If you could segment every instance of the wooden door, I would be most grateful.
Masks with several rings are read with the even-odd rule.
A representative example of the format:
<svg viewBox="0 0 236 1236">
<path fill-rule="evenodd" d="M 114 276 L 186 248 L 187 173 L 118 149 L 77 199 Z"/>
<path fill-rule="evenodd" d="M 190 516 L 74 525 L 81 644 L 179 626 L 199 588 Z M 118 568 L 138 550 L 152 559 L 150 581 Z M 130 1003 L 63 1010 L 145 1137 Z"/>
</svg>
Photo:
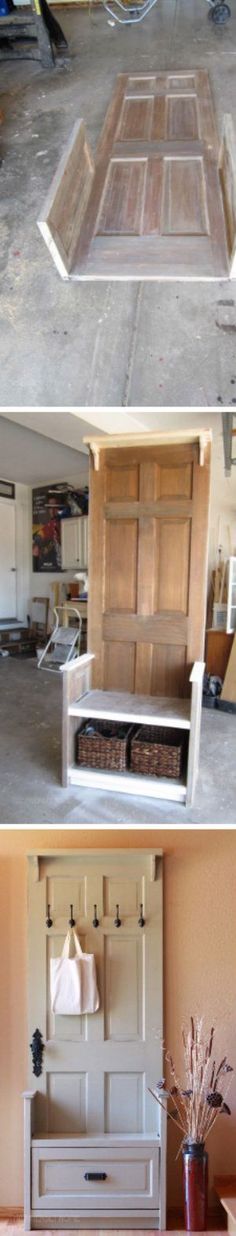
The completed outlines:
<svg viewBox="0 0 236 1236">
<path fill-rule="evenodd" d="M 96 655 L 94 666 L 94 686 L 106 689 L 124 690 L 144 694 L 180 696 L 186 694 L 190 668 L 195 659 L 203 659 L 207 562 L 210 444 L 206 447 L 204 464 L 200 464 L 198 443 L 175 445 L 118 447 L 100 451 L 98 472 L 91 461 L 90 485 L 90 569 L 88 649 Z"/>
<path fill-rule="evenodd" d="M 219 144 L 215 124 L 208 75 L 204 70 L 173 73 L 119 75 L 97 151 L 94 179 L 74 261 L 74 276 L 129 278 L 218 278 L 228 273 L 228 257 L 224 214 L 218 167 Z"/>
<path fill-rule="evenodd" d="M 162 1075 L 162 886 L 161 859 L 150 854 L 124 853 L 55 856 L 29 860 L 29 1037 L 37 1027 L 42 1031 L 45 1045 L 43 1072 L 37 1083 L 37 1132 L 60 1134 L 112 1134 L 152 1132 L 157 1128 L 157 1110 L 146 1088 Z M 53 1016 L 50 1011 L 49 958 L 60 955 L 67 929 L 71 902 L 83 950 L 95 953 L 101 1006 L 96 1014 L 82 1017 Z M 144 904 L 145 927 L 138 926 L 140 903 Z M 120 908 L 121 927 L 114 927 L 117 902 Z M 53 925 L 50 929 L 46 925 L 48 902 Z M 92 927 L 96 902 L 99 928 Z M 29 1077 L 32 1084 L 32 1063 Z"/>
<path fill-rule="evenodd" d="M 15 531 L 15 503 L 10 500 L 0 500 L 0 620 L 16 618 L 16 554 Z"/>
</svg>

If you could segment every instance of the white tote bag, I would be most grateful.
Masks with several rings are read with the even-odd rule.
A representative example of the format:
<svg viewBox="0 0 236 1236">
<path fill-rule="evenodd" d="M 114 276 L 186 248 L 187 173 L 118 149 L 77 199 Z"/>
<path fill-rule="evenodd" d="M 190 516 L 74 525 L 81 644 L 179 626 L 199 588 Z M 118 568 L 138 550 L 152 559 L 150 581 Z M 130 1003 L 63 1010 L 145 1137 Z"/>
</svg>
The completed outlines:
<svg viewBox="0 0 236 1236">
<path fill-rule="evenodd" d="M 87 1013 L 95 1013 L 99 1007 L 99 996 L 97 986 L 95 958 L 93 954 L 83 953 L 75 929 L 68 931 L 61 956 L 50 960 L 51 1009 L 55 1014 L 66 1015 L 79 1015 Z M 74 956 L 70 955 L 74 951 Z"/>
</svg>

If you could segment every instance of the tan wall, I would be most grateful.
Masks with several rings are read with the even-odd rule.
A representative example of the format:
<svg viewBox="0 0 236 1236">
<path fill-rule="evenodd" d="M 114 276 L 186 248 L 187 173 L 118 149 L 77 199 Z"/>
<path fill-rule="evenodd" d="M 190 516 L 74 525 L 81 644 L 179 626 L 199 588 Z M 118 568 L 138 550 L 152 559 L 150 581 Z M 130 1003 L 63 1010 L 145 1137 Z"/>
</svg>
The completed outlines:
<svg viewBox="0 0 236 1236">
<path fill-rule="evenodd" d="M 235 991 L 236 927 L 235 866 L 236 852 L 236 831 L 144 830 L 129 831 L 43 830 L 10 830 L 0 830 L 1 1026 L 0 1030 L 1 1114 L 0 1207 L 19 1206 L 22 1202 L 22 1129 L 21 1092 L 26 1082 L 26 934 L 27 930 L 26 881 L 27 872 L 26 855 L 30 849 L 143 847 L 162 847 L 166 853 L 164 886 L 165 896 L 164 926 L 165 934 L 165 1040 L 172 1052 L 177 1068 L 181 1067 L 180 1035 L 182 1022 L 188 1020 L 191 1013 L 204 1013 L 207 1027 L 214 1023 L 218 1028 L 219 1053 L 226 1054 L 236 1068 L 236 1010 Z M 236 1172 L 236 1080 L 232 1087 L 230 1100 L 232 1118 L 221 1117 L 209 1143 L 211 1183 L 215 1172 Z M 168 1149 L 168 1202 L 170 1206 L 178 1205 L 181 1198 L 181 1161 L 175 1162 L 179 1135 L 169 1126 Z"/>
</svg>

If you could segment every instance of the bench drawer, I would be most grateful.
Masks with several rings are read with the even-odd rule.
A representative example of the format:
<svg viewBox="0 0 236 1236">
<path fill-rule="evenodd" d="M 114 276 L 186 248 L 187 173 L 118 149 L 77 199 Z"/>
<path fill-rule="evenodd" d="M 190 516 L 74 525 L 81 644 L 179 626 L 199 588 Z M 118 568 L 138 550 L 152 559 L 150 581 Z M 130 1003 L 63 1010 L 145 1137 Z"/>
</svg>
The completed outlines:
<svg viewBox="0 0 236 1236">
<path fill-rule="evenodd" d="M 104 1146 L 84 1148 L 69 1148 L 53 1145 L 44 1147 L 42 1142 L 42 1147 L 32 1147 L 32 1204 L 34 1209 L 51 1210 L 55 1208 L 91 1210 L 94 1206 L 95 1210 L 131 1208 L 152 1209 L 159 1206 L 159 1145 L 124 1145 L 118 1149 Z"/>
</svg>

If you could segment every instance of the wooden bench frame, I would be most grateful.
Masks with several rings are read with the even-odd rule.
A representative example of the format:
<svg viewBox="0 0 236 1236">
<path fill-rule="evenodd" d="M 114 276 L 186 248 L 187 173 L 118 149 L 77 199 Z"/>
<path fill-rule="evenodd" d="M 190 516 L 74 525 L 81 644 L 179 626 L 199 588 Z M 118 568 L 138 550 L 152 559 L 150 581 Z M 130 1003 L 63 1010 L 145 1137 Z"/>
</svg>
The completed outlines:
<svg viewBox="0 0 236 1236">
<path fill-rule="evenodd" d="M 91 673 L 94 654 L 87 653 L 61 668 L 63 679 L 62 765 L 62 786 L 81 785 L 88 788 L 104 789 L 108 792 L 125 793 L 181 802 L 188 806 L 193 803 L 198 774 L 204 666 L 204 662 L 195 662 L 190 676 L 191 692 L 191 699 L 183 700 L 162 699 L 157 697 L 128 696 L 124 693 L 96 692 L 91 691 Z M 89 716 L 96 716 L 104 719 L 125 720 L 136 723 L 167 725 L 189 731 L 189 739 L 186 784 L 160 778 L 137 776 L 130 772 L 116 773 L 81 768 L 75 764 L 74 746 L 76 733 L 83 719 Z M 109 707 L 112 695 L 117 706 Z M 98 699 L 98 706 L 96 710 L 96 695 Z"/>
<path fill-rule="evenodd" d="M 214 258 L 212 273 L 201 272 L 201 263 L 196 275 L 188 265 L 188 236 L 178 238 L 185 241 L 186 259 L 179 257 L 178 271 L 166 272 L 165 265 L 158 269 L 158 259 L 152 237 L 147 235 L 145 239 L 146 250 L 149 255 L 149 274 L 143 262 L 144 273 L 134 258 L 136 239 L 135 234 L 125 237 L 126 260 L 113 253 L 119 238 L 115 235 L 107 237 L 107 250 L 106 259 L 97 253 L 96 260 L 89 252 L 94 236 L 94 231 L 102 198 L 111 147 L 111 139 L 120 104 L 124 75 L 119 74 L 115 90 L 105 120 L 94 159 L 83 120 L 77 120 L 61 158 L 38 222 L 38 226 L 62 279 L 80 280 L 161 280 L 172 279 L 200 281 L 236 278 L 236 147 L 231 115 L 224 116 L 222 138 L 220 149 L 217 134 L 212 148 L 198 142 L 199 152 L 207 162 L 211 150 L 210 165 L 219 182 L 219 203 L 220 209 L 218 221 L 214 223 L 220 246 L 218 271 L 217 257 Z M 177 142 L 177 159 L 181 154 L 191 143 Z M 170 249 L 171 237 L 165 236 L 165 253 Z M 126 268 L 130 256 L 131 264 L 127 275 Z M 222 235 L 220 244 L 220 216 L 222 227 Z M 81 256 L 77 251 L 81 239 Z"/>
</svg>

